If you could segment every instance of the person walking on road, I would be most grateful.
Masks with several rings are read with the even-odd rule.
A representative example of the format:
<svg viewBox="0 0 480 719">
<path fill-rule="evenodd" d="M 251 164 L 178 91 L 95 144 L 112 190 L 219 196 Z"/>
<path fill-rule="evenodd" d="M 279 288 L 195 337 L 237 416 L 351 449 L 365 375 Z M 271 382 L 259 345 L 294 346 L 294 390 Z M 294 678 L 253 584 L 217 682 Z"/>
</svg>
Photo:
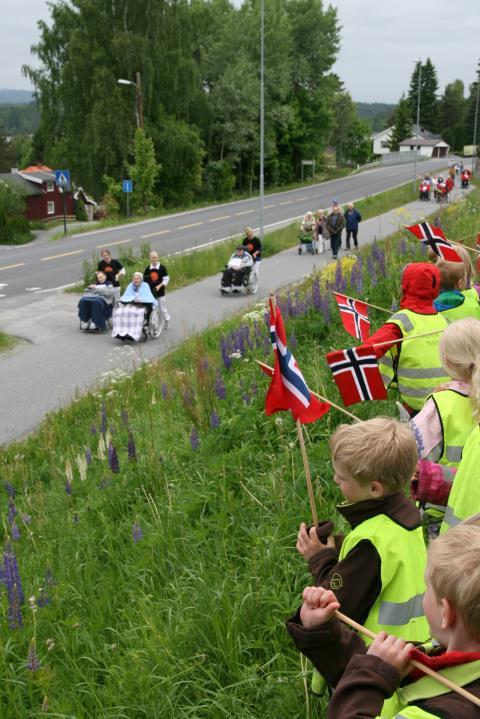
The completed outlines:
<svg viewBox="0 0 480 719">
<path fill-rule="evenodd" d="M 358 247 L 358 234 L 359 224 L 362 219 L 360 212 L 354 207 L 353 203 L 348 203 L 346 212 L 345 213 L 346 235 L 346 249 L 350 250 L 350 240 L 353 235 L 354 246 L 356 250 Z"/>
<path fill-rule="evenodd" d="M 165 330 L 169 326 L 171 319 L 167 309 L 165 294 L 165 289 L 169 283 L 169 277 L 168 272 L 165 266 L 159 262 L 159 256 L 157 252 L 153 251 L 149 254 L 150 261 L 150 265 L 146 267 L 143 276 L 144 281 L 148 284 L 154 297 L 158 300 L 160 312 L 165 324 Z"/>
<path fill-rule="evenodd" d="M 331 240 L 331 244 L 333 259 L 337 259 L 338 253 L 341 247 L 342 232 L 345 226 L 345 221 L 343 212 L 339 204 L 335 203 L 333 206 L 331 211 L 327 218 L 326 225 Z"/>
</svg>

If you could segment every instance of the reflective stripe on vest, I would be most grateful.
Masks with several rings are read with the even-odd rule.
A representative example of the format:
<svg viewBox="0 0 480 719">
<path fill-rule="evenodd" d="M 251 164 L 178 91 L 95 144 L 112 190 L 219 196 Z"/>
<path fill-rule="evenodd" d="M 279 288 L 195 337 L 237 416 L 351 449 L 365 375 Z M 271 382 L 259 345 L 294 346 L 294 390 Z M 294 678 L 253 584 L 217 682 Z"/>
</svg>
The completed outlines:
<svg viewBox="0 0 480 719">
<path fill-rule="evenodd" d="M 394 386 L 397 379 L 399 394 L 412 409 L 420 410 L 427 395 L 433 392 L 436 387 L 443 382 L 448 382 L 449 378 L 440 364 L 438 348 L 441 336 L 441 331 L 447 327 L 447 322 L 439 313 L 432 315 L 423 315 L 407 310 L 403 310 L 391 316 L 388 322 L 396 325 L 400 328 L 405 339 L 438 330 L 439 333 L 403 342 L 397 347 L 392 347 L 379 361 L 380 374 L 386 387 Z"/>
<path fill-rule="evenodd" d="M 448 500 L 448 504 L 440 532 L 444 533 L 450 527 L 454 526 L 480 511 L 480 494 L 478 490 L 480 483 L 480 428 L 478 423 L 470 433 L 465 443 L 462 454 L 462 458 L 455 476 Z"/>
<path fill-rule="evenodd" d="M 424 641 L 429 635 L 428 625 L 424 616 L 421 601 L 425 588 L 423 575 L 426 563 L 426 550 L 421 527 L 411 530 L 404 528 L 385 515 L 381 514 L 361 522 L 347 535 L 342 545 L 339 558 L 340 563 L 352 551 L 359 542 L 366 540 L 374 546 L 380 558 L 380 571 L 381 589 L 364 623 L 366 627 L 376 632 L 383 630 L 400 637 L 407 636 L 415 641 Z"/>
<path fill-rule="evenodd" d="M 452 445 L 446 447 L 445 452 L 448 461 L 452 463 L 459 463 L 462 456 L 463 446 L 450 446 Z"/>
</svg>

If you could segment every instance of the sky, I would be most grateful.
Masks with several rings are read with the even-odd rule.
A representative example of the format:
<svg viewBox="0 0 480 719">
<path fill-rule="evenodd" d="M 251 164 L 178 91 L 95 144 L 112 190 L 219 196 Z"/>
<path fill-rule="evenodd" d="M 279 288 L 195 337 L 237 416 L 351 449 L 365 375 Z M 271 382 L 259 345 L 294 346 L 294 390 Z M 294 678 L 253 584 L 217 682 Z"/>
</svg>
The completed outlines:
<svg viewBox="0 0 480 719">
<path fill-rule="evenodd" d="M 396 103 L 403 92 L 407 92 L 414 58 L 430 58 L 436 68 L 441 93 L 446 84 L 458 78 L 464 81 L 466 89 L 475 78 L 475 73 L 480 54 L 480 0 L 364 0 L 333 0 L 332 4 L 337 8 L 342 37 L 339 58 L 333 69 L 340 77 L 355 101 Z M 22 64 L 36 64 L 36 58 L 30 54 L 30 48 L 38 39 L 37 19 L 49 20 L 47 0 L 1 0 L 0 45 L 0 88 L 19 89 L 32 89 L 29 80 L 21 75 Z"/>
</svg>

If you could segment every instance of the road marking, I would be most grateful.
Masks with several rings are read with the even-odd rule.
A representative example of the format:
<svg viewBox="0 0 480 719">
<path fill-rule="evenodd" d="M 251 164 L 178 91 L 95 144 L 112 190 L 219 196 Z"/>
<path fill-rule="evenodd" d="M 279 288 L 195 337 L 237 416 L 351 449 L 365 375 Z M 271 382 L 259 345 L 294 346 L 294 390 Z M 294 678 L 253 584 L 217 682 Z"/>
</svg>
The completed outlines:
<svg viewBox="0 0 480 719">
<path fill-rule="evenodd" d="M 7 283 L 6 283 L 0 283 L 0 289 L 2 289 L 9 286 L 8 285 Z"/>
<path fill-rule="evenodd" d="M 263 208 L 265 209 L 267 209 L 272 208 L 277 206 L 274 204 L 268 204 L 270 205 L 267 205 Z"/>
<path fill-rule="evenodd" d="M 152 233 L 146 234 L 142 236 L 141 235 L 141 239 L 145 239 L 156 236 L 168 233 L 171 231 L 167 229 L 164 230 L 159 231 Z"/>
<path fill-rule="evenodd" d="M 280 202 L 279 205 L 281 206 L 291 204 L 293 203 L 293 200 L 289 200 L 289 201 Z"/>
<path fill-rule="evenodd" d="M 43 289 L 40 287 L 28 287 L 24 289 L 26 290 L 24 291 L 29 291 L 29 292 L 33 291 L 37 291 Z"/>
<path fill-rule="evenodd" d="M 252 209 L 244 211 L 235 213 L 237 217 L 238 216 L 243 215 L 251 213 L 252 213 L 255 211 Z"/>
<path fill-rule="evenodd" d="M 41 258 L 41 261 L 47 261 L 55 259 L 78 254 L 85 252 L 81 249 L 79 250 L 72 251 L 70 252 L 62 253 L 57 255 Z"/>
<path fill-rule="evenodd" d="M 21 262 L 23 263 L 19 263 L 11 265 L 0 267 L 0 271 L 5 270 L 17 268 L 25 265 L 25 263 Z"/>
<path fill-rule="evenodd" d="M 188 229 L 194 227 L 199 226 L 203 224 L 203 222 L 198 222 L 194 223 L 182 226 L 180 226 L 176 229 L 182 230 L 183 229 Z"/>
<path fill-rule="evenodd" d="M 111 246 L 119 245 L 120 244 L 127 243 L 133 241 L 130 239 L 126 239 L 124 240 L 116 241 L 107 243 L 102 245 L 96 246 L 96 249 L 107 249 L 106 245 Z"/>
<path fill-rule="evenodd" d="M 67 289 L 74 286 L 78 285 L 78 282 L 73 282 L 75 283 L 70 283 L 65 285 L 52 288 L 41 289 L 35 290 L 35 294 L 41 294 L 47 292 L 51 292 L 51 291 Z"/>
<path fill-rule="evenodd" d="M 0 298 L 3 298 L 7 296 L 4 294 L 0 294 Z"/>
<path fill-rule="evenodd" d="M 297 198 L 296 200 L 297 202 L 304 201 L 310 199 L 310 196 L 305 196 L 303 197 Z"/>
<path fill-rule="evenodd" d="M 215 222 L 227 219 L 231 217 L 231 215 L 227 215 L 225 216 L 219 217 L 209 220 L 209 222 Z"/>
</svg>

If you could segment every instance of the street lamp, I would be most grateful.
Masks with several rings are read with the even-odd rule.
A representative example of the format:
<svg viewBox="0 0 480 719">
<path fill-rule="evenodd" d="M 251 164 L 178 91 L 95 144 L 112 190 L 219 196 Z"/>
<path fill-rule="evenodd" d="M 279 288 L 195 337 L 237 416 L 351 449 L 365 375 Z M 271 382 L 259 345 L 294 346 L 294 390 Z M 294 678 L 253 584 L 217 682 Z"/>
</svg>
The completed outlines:
<svg viewBox="0 0 480 719">
<path fill-rule="evenodd" d="M 411 61 L 418 64 L 419 69 L 418 82 L 417 105 L 416 130 L 415 140 L 416 140 L 419 135 L 420 125 L 419 127 L 420 113 L 421 82 L 422 62 L 420 58 L 416 58 Z M 417 156 L 418 154 L 417 145 L 415 141 L 415 154 L 414 167 L 413 187 L 414 191 L 416 187 L 417 173 Z"/>
<path fill-rule="evenodd" d="M 141 77 L 139 71 L 136 74 L 136 82 L 131 81 L 126 79 L 118 79 L 116 84 L 127 85 L 133 85 L 136 89 L 136 115 L 137 127 L 142 129 L 144 128 L 143 111 L 143 100 L 141 90 Z"/>
<path fill-rule="evenodd" d="M 477 139 L 477 130 L 478 114 L 479 106 L 480 84 L 480 60 L 477 69 L 477 84 L 476 103 L 474 123 L 473 143 L 472 160 L 472 176 L 474 175 L 477 153 L 476 145 Z"/>
<path fill-rule="evenodd" d="M 264 0 L 260 0 L 260 5 L 260 173 L 259 180 L 260 202 L 260 239 L 263 244 L 264 230 Z"/>
</svg>

